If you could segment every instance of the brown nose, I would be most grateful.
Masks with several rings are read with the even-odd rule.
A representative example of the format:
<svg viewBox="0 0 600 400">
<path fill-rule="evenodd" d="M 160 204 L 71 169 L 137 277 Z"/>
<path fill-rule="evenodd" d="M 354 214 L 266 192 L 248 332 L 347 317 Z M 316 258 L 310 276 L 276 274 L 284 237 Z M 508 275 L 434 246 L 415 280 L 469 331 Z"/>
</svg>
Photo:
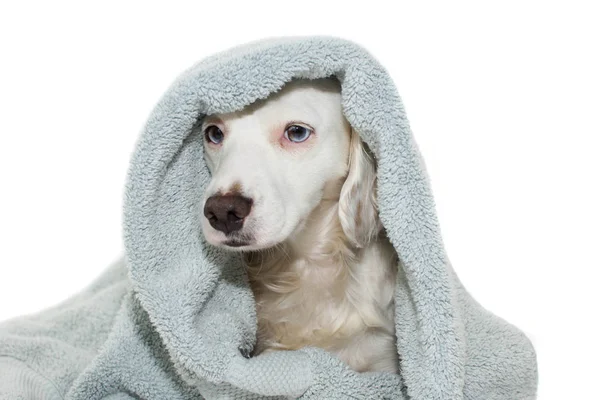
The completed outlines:
<svg viewBox="0 0 600 400">
<path fill-rule="evenodd" d="M 250 212 L 252 204 L 252 200 L 238 195 L 216 195 L 207 199 L 204 209 L 204 214 L 209 221 L 212 227 L 227 234 L 234 231 L 241 229 L 244 219 Z"/>
</svg>

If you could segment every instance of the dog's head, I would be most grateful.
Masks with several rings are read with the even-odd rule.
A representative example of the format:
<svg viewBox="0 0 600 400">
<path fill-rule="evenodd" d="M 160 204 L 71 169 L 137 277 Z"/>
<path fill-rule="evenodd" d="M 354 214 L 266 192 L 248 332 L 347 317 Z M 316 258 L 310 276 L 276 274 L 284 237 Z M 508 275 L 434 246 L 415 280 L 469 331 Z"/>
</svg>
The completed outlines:
<svg viewBox="0 0 600 400">
<path fill-rule="evenodd" d="M 324 199 L 339 199 L 339 217 L 345 234 L 353 244 L 360 248 L 382 229 L 377 214 L 375 191 L 375 164 L 360 138 L 343 116 L 339 80 L 332 78 L 313 80 L 294 80 L 266 99 L 258 101 L 238 112 L 209 115 L 202 119 L 200 127 L 204 136 L 204 156 L 212 178 L 204 193 L 202 227 L 208 243 L 242 251 L 265 249 L 285 241 L 304 226 L 307 216 Z"/>
</svg>

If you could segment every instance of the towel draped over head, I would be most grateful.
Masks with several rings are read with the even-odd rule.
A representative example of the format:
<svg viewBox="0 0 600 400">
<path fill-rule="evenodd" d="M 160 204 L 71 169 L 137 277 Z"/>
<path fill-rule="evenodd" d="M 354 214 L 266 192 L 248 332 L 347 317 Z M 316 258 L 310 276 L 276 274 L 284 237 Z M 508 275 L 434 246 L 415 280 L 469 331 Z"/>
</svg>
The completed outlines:
<svg viewBox="0 0 600 400">
<path fill-rule="evenodd" d="M 77 297 L 39 316 L 56 331 L 30 367 L 52 381 L 52 390 L 67 399 L 162 399 L 231 398 L 374 399 L 534 399 L 537 385 L 536 357 L 531 343 L 521 331 L 482 308 L 463 288 L 446 256 L 425 167 L 410 130 L 405 111 L 390 75 L 365 49 L 355 43 L 333 36 L 270 38 L 235 47 L 202 60 L 180 76 L 160 99 L 145 125 L 132 156 L 125 192 L 123 225 L 126 256 Z M 399 257 L 395 297 L 395 319 L 400 375 L 382 372 L 357 373 L 323 349 L 309 347 L 298 350 L 273 352 L 246 359 L 255 342 L 257 326 L 255 302 L 239 255 L 207 244 L 201 230 L 202 194 L 211 177 L 203 158 L 203 138 L 192 128 L 204 115 L 236 111 L 281 89 L 289 81 L 296 78 L 315 79 L 333 76 L 340 80 L 343 115 L 371 149 L 377 163 L 377 198 L 381 222 Z M 15 332 L 36 331 L 36 323 L 19 320 L 0 327 L 0 352 L 23 360 L 28 348 Z"/>
</svg>

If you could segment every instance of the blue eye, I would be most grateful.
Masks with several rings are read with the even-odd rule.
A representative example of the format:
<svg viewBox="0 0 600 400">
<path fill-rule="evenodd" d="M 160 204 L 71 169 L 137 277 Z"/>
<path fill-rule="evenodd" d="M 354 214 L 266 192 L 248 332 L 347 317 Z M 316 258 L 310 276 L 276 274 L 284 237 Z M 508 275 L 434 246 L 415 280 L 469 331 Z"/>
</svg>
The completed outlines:
<svg viewBox="0 0 600 400">
<path fill-rule="evenodd" d="M 285 129 L 285 137 L 292 142 L 296 143 L 300 143 L 305 141 L 309 138 L 312 133 L 311 129 L 298 125 L 291 125 Z"/>
<path fill-rule="evenodd" d="M 209 125 L 205 130 L 205 136 L 207 140 L 215 144 L 219 144 L 223 141 L 224 137 L 223 133 L 218 127 L 214 125 Z"/>
</svg>

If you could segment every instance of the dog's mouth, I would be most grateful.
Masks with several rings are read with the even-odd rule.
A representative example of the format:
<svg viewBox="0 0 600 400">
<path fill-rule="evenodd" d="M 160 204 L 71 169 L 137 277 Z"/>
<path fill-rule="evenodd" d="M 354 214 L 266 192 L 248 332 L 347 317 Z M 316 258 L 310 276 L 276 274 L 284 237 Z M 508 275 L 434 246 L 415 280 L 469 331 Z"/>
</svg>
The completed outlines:
<svg viewBox="0 0 600 400">
<path fill-rule="evenodd" d="M 225 245 L 231 247 L 240 247 L 250 245 L 251 243 L 247 241 L 243 241 L 231 239 L 224 242 L 222 243 Z"/>
<path fill-rule="evenodd" d="M 255 241 L 252 235 L 240 233 L 241 232 L 236 232 L 228 234 L 223 242 L 221 242 L 221 245 L 229 247 L 235 248 L 252 245 Z"/>
</svg>

